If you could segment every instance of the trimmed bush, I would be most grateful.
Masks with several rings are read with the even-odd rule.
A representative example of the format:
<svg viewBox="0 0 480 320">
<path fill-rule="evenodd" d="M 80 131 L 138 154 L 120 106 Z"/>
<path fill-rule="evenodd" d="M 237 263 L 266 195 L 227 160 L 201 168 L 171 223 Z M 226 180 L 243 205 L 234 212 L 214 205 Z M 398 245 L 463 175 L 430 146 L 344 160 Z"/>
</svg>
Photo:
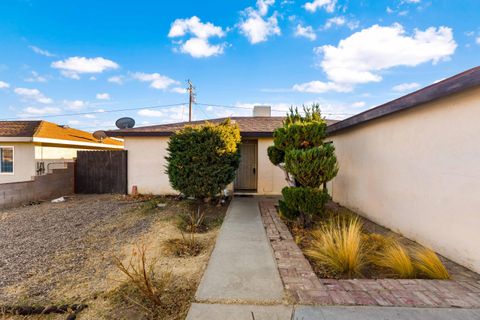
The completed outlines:
<svg viewBox="0 0 480 320">
<path fill-rule="evenodd" d="M 334 178 L 338 171 L 337 160 L 335 154 L 335 149 L 332 144 L 324 144 L 320 146 L 304 150 L 300 149 L 293 149 L 286 152 L 285 159 L 285 167 L 287 171 L 291 173 L 302 186 L 314 188 L 318 188 L 328 181 Z"/>
<path fill-rule="evenodd" d="M 326 183 L 335 177 L 338 171 L 337 161 L 333 144 L 324 141 L 326 135 L 327 123 L 321 116 L 319 105 L 315 104 L 308 108 L 304 107 L 304 115 L 299 114 L 298 109 L 291 108 L 281 128 L 276 129 L 274 133 L 274 146 L 268 147 L 268 155 L 271 163 L 284 170 L 287 181 L 291 187 L 285 188 L 282 192 L 285 200 L 279 204 L 282 215 L 288 219 L 293 220 L 299 218 L 305 227 L 311 223 L 313 215 L 322 215 L 324 211 L 324 205 L 329 198 L 326 188 Z"/>
<path fill-rule="evenodd" d="M 330 198 L 330 196 L 322 190 L 308 187 L 286 187 L 282 189 L 282 193 L 284 200 L 284 205 L 280 206 L 280 210 L 283 207 L 286 213 L 282 212 L 286 218 L 293 220 L 300 217 L 305 220 L 304 223 L 308 225 L 314 215 L 323 215 L 325 204 Z"/>
<path fill-rule="evenodd" d="M 230 183 L 234 180 L 236 171 L 239 165 L 240 157 L 238 146 L 241 140 L 240 131 L 237 125 L 231 124 L 229 118 L 226 121 L 216 125 L 208 123 L 201 126 L 188 126 L 174 134 L 170 139 L 168 145 L 167 168 L 166 172 L 173 188 L 186 196 L 190 196 L 199 199 L 216 196 Z"/>
<path fill-rule="evenodd" d="M 271 162 L 273 164 L 277 166 L 285 161 L 285 153 L 284 151 L 279 149 L 274 146 L 269 146 L 267 150 L 267 152 L 269 159 Z"/>
</svg>

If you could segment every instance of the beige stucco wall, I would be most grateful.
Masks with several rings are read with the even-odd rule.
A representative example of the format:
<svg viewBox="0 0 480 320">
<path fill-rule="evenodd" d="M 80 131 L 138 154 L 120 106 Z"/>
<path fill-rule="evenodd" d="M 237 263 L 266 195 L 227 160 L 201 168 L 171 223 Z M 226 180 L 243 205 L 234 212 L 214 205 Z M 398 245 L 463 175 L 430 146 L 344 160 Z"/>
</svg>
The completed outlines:
<svg viewBox="0 0 480 320">
<path fill-rule="evenodd" d="M 0 183 L 18 182 L 31 180 L 35 173 L 35 160 L 34 158 L 35 152 L 33 143 L 22 143 L 0 142 L 0 146 L 14 146 L 14 170 L 13 174 L 9 173 L 0 173 Z"/>
<path fill-rule="evenodd" d="M 128 152 L 128 189 L 131 193 L 132 186 L 136 185 L 139 193 L 152 194 L 178 194 L 178 192 L 172 189 L 169 183 L 168 175 L 165 172 L 166 161 L 165 156 L 167 155 L 168 137 L 128 137 L 124 139 L 125 148 Z"/>
<path fill-rule="evenodd" d="M 334 200 L 358 212 L 376 222 L 430 247 L 447 257 L 480 273 L 480 123 L 480 88 L 463 92 L 407 111 L 403 111 L 359 126 L 332 136 L 340 167 L 338 175 L 333 182 L 332 192 Z"/>
<path fill-rule="evenodd" d="M 165 171 L 168 139 L 167 137 L 126 137 L 124 142 L 126 151 L 128 149 L 128 189 L 131 193 L 132 186 L 136 185 L 139 193 L 164 194 L 177 194 L 178 192 L 172 189 L 169 183 L 168 176 Z M 268 159 L 267 148 L 274 143 L 271 138 L 260 138 L 258 141 L 258 180 L 257 189 L 259 194 L 280 194 L 281 190 L 286 184 L 283 173 L 279 168 L 272 165 Z M 233 188 L 230 184 L 229 189 Z"/>
<path fill-rule="evenodd" d="M 281 189 L 287 185 L 283 171 L 279 168 L 271 163 L 268 157 L 267 150 L 269 146 L 273 145 L 273 138 L 258 138 L 258 169 L 257 192 L 258 194 L 267 195 L 277 195 L 281 194 Z"/>
</svg>

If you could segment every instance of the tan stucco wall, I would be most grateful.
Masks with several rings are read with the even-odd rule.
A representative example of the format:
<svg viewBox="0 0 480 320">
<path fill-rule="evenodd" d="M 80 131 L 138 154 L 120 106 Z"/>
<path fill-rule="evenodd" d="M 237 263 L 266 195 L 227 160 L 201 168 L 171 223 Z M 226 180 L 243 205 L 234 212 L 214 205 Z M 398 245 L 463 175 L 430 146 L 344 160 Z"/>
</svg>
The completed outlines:
<svg viewBox="0 0 480 320">
<path fill-rule="evenodd" d="M 139 193 L 166 194 L 177 194 L 178 192 L 172 189 L 169 183 L 168 175 L 165 172 L 168 137 L 126 137 L 124 142 L 126 151 L 128 149 L 128 189 L 131 193 L 132 186 L 136 185 Z M 259 194 L 280 194 L 281 190 L 286 184 L 283 173 L 279 168 L 272 165 L 268 159 L 267 150 L 268 146 L 273 144 L 272 138 L 260 138 L 258 141 L 258 180 L 257 189 Z M 232 188 L 231 184 L 228 189 Z"/>
<path fill-rule="evenodd" d="M 271 163 L 268 157 L 267 150 L 269 146 L 273 145 L 273 138 L 258 138 L 258 169 L 257 192 L 258 194 L 267 195 L 277 195 L 281 194 L 281 189 L 287 185 L 283 171 L 279 168 Z"/>
<path fill-rule="evenodd" d="M 124 141 L 126 150 L 128 151 L 128 189 L 130 194 L 133 185 L 138 187 L 138 192 L 148 194 L 178 194 L 178 192 L 172 189 L 169 183 L 168 175 L 165 172 L 166 161 L 165 156 L 167 155 L 168 137 L 127 137 Z"/>
<path fill-rule="evenodd" d="M 340 168 L 338 175 L 333 182 L 332 194 L 335 201 L 356 211 L 376 222 L 430 247 L 449 258 L 474 270 L 480 272 L 480 114 L 480 89 L 473 89 L 418 107 L 369 122 L 332 136 Z"/>
<path fill-rule="evenodd" d="M 0 183 L 18 182 L 31 180 L 35 173 L 35 162 L 34 158 L 35 152 L 33 143 L 20 143 L 0 142 L 0 146 L 14 146 L 14 173 L 0 173 Z"/>
</svg>

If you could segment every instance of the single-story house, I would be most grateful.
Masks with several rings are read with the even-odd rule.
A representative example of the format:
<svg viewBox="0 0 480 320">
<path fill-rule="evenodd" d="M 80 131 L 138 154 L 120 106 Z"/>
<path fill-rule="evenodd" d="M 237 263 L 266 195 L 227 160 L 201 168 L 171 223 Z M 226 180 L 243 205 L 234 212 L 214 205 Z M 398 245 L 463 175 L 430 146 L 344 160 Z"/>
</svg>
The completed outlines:
<svg viewBox="0 0 480 320">
<path fill-rule="evenodd" d="M 237 193 L 246 193 L 263 195 L 280 194 L 282 189 L 286 184 L 285 177 L 283 171 L 270 163 L 267 153 L 267 148 L 273 144 L 273 131 L 277 128 L 282 126 L 283 117 L 277 117 L 271 116 L 271 109 L 267 106 L 256 106 L 253 110 L 253 116 L 247 117 L 231 117 L 230 119 L 239 126 L 242 138 L 242 142 L 240 146 L 241 161 L 235 182 L 227 188 Z M 163 194 L 173 194 L 178 193 L 170 185 L 168 176 L 165 172 L 167 149 L 169 138 L 172 134 L 187 125 L 199 125 L 206 121 L 193 121 L 177 123 L 107 131 L 106 134 L 111 137 L 120 137 L 124 139 L 125 148 L 128 152 L 128 189 L 130 193 L 133 186 L 137 187 L 138 192 L 142 193 Z M 207 120 L 208 122 L 217 123 L 226 119 L 224 118 Z"/>
<path fill-rule="evenodd" d="M 0 121 L 0 183 L 8 183 L 26 181 L 30 181 L 36 176 L 50 173 L 52 169 L 64 168 L 67 162 L 72 162 L 76 155 L 78 150 L 123 150 L 123 140 L 108 138 L 100 140 L 96 139 L 91 133 L 45 121 Z"/>
</svg>

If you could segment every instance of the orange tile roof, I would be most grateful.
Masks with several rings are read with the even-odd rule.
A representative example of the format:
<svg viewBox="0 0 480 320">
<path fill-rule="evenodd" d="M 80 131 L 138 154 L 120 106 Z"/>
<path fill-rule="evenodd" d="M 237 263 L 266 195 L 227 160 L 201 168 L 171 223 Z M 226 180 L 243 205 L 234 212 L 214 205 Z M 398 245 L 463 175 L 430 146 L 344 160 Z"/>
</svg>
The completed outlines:
<svg viewBox="0 0 480 320">
<path fill-rule="evenodd" d="M 110 145 L 117 146 L 123 146 L 123 142 L 115 139 L 106 138 L 101 141 L 93 137 L 92 133 L 64 126 L 62 126 L 46 121 L 0 121 L 0 137 L 29 137 L 44 138 L 64 140 L 73 142 L 100 143 L 105 144 L 105 148 Z"/>
</svg>

